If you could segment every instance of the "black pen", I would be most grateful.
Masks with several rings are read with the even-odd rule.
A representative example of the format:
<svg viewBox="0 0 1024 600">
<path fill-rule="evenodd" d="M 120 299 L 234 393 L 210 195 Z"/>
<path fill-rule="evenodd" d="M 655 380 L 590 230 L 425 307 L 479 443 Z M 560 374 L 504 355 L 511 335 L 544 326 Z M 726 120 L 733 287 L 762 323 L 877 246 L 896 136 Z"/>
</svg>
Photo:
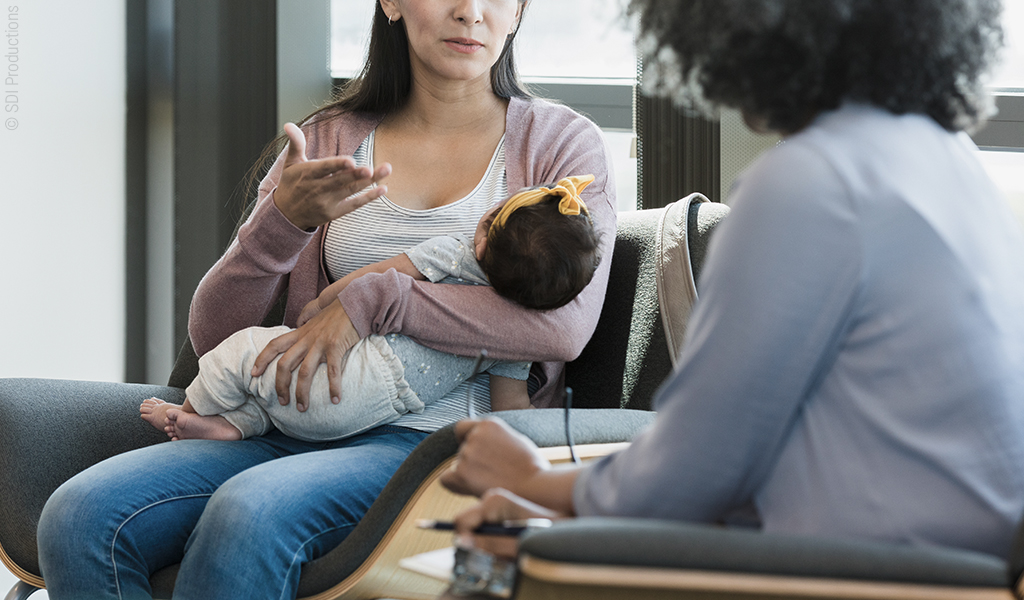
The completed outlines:
<svg viewBox="0 0 1024 600">
<path fill-rule="evenodd" d="M 507 520 L 500 523 L 485 523 L 475 529 L 474 533 L 485 535 L 517 536 L 527 529 L 551 527 L 552 523 L 551 519 L 539 518 L 530 518 L 518 520 Z M 416 526 L 422 529 L 428 529 L 440 531 L 452 531 L 456 528 L 452 521 L 442 521 L 430 519 L 419 519 Z"/>
</svg>

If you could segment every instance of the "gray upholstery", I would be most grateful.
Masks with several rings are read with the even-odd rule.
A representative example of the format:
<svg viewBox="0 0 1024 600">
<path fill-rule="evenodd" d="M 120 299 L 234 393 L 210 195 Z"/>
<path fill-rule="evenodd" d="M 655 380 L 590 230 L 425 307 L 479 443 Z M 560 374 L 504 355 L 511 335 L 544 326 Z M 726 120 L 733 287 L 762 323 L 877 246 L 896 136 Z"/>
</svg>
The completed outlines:
<svg viewBox="0 0 1024 600">
<path fill-rule="evenodd" d="M 610 278 L 604 306 L 594 335 L 577 360 L 568 364 L 566 370 L 566 384 L 574 389 L 574 405 L 583 408 L 623 408 L 650 410 L 650 402 L 658 386 L 673 369 L 662 324 L 656 279 L 657 258 L 655 252 L 659 221 L 665 208 L 620 214 Z M 728 212 L 728 208 L 721 204 L 697 201 L 689 205 L 687 235 L 694 277 L 699 280 L 700 269 L 711 232 Z"/>
<path fill-rule="evenodd" d="M 153 396 L 179 402 L 184 398 L 183 390 L 159 386 L 36 379 L 0 379 L 0 490 L 0 543 L 11 559 L 28 572 L 39 574 L 36 546 L 36 528 L 43 505 L 53 490 L 76 473 L 110 456 L 136 448 L 167 441 L 166 436 L 138 418 L 138 405 L 142 399 Z"/>
<path fill-rule="evenodd" d="M 986 554 L 938 547 L 923 547 L 853 540 L 841 540 L 773 534 L 670 521 L 614 518 L 582 518 L 557 524 L 550 529 L 533 531 L 525 535 L 521 545 L 521 553 L 551 561 L 590 565 L 609 565 L 726 572 L 818 578 L 982 587 L 1010 587 L 1011 580 L 1004 561 Z"/>
<path fill-rule="evenodd" d="M 180 352 L 169 382 L 172 387 L 48 380 L 0 379 L 0 515 L 0 544 L 16 564 L 31 574 L 40 574 L 36 554 L 36 527 L 43 504 L 57 486 L 85 468 L 115 454 L 167 440 L 165 436 L 141 420 L 137 411 L 140 400 L 154 395 L 179 403 L 199 367 L 189 341 Z M 653 241 L 661 209 L 622 216 L 612 266 L 612 278 L 597 330 L 581 356 L 568 366 L 567 381 L 575 388 L 575 405 L 587 409 L 573 411 L 573 435 L 577 444 L 627 441 L 652 421 L 654 415 L 645 411 L 620 410 L 620 406 L 648 410 L 653 392 L 672 368 L 660 322 L 654 278 L 654 256 L 647 248 Z M 408 458 L 357 527 L 339 547 L 304 567 L 298 595 L 309 596 L 331 588 L 353 572 L 370 554 L 424 477 L 457 450 L 451 427 L 431 434 Z M 500 416 L 544 447 L 565 444 L 561 410 L 554 409 L 504 413 Z M 703 256 L 707 235 L 727 209 L 706 203 L 693 207 L 688 229 L 691 256 Z M 169 597 L 178 566 L 159 571 L 151 579 L 156 597 Z M 280 312 L 275 311 L 264 324 L 280 323 Z"/>
</svg>

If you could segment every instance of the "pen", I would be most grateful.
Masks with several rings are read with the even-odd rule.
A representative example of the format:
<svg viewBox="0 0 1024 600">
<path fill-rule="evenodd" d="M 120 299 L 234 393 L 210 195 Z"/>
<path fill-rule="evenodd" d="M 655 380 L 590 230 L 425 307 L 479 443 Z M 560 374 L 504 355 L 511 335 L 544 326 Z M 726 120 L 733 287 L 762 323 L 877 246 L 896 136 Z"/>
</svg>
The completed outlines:
<svg viewBox="0 0 1024 600">
<path fill-rule="evenodd" d="M 495 535 L 516 536 L 529 528 L 543 528 L 550 527 L 552 523 L 551 519 L 537 518 L 516 520 L 507 520 L 500 523 L 485 523 L 475 529 L 474 533 L 485 535 Z M 453 531 L 455 527 L 453 522 L 428 519 L 419 519 L 416 526 L 422 529 L 428 529 L 440 531 Z"/>
</svg>

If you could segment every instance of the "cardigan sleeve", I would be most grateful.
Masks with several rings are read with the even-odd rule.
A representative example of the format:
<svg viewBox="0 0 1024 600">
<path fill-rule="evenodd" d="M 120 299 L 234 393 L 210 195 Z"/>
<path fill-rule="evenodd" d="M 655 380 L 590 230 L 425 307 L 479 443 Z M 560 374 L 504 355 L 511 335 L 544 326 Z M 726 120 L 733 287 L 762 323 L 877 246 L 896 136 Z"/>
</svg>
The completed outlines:
<svg viewBox="0 0 1024 600">
<path fill-rule="evenodd" d="M 527 165 L 509 163 L 507 170 L 517 168 L 528 175 L 525 185 L 543 184 L 571 175 L 595 174 L 595 181 L 582 193 L 600 236 L 601 262 L 590 284 L 569 305 L 550 311 L 529 310 L 501 297 L 491 288 L 437 285 L 423 282 L 395 273 L 367 275 L 350 284 L 338 297 L 360 336 L 399 332 L 435 349 L 462 355 L 473 355 L 485 347 L 493 357 L 507 360 L 568 361 L 578 356 L 594 331 L 600 314 L 608 279 L 615 236 L 615 189 L 608 152 L 597 126 L 574 113 L 571 121 L 565 118 L 566 110 L 559 107 L 558 118 L 533 123 L 525 132 L 529 146 L 521 156 L 506 156 L 507 161 L 533 162 Z"/>
<path fill-rule="evenodd" d="M 281 153 L 259 186 L 255 208 L 227 250 L 202 279 L 193 297 L 189 317 L 189 335 L 196 353 L 200 356 L 240 329 L 261 324 L 287 287 L 288 301 L 284 323 L 293 327 L 302 307 L 319 293 L 321 271 L 318 242 L 322 237 L 323 227 L 310 232 L 303 231 L 290 222 L 276 207 L 273 197 L 283 169 L 284 157 Z M 344 113 L 327 111 L 319 114 L 302 125 L 306 140 L 306 156 L 311 159 L 353 154 L 360 143 L 379 122 L 383 115 L 367 113 Z"/>
<path fill-rule="evenodd" d="M 287 285 L 289 275 L 296 265 L 300 254 L 317 234 L 298 229 L 276 207 L 273 197 L 283 166 L 283 152 L 259 186 L 256 206 L 224 254 L 203 277 L 192 299 L 189 317 L 189 335 L 196 353 L 201 356 L 235 332 L 262 322 Z"/>
</svg>

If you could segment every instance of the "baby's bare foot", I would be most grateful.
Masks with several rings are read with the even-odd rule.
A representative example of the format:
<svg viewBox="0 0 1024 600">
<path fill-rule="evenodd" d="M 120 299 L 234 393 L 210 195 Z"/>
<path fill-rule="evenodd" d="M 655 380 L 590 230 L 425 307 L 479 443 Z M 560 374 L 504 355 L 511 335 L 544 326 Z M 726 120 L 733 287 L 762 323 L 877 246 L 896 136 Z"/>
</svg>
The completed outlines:
<svg viewBox="0 0 1024 600">
<path fill-rule="evenodd" d="M 140 417 L 161 431 L 165 431 L 168 424 L 167 413 L 169 409 L 181 409 L 180 405 L 169 403 L 155 397 L 144 400 L 140 406 Z"/>
<path fill-rule="evenodd" d="M 205 416 L 185 412 L 175 407 L 167 411 L 168 424 L 165 430 L 172 440 L 191 439 L 198 439 L 232 441 L 241 439 L 241 432 L 232 425 L 223 417 L 219 415 Z"/>
</svg>

